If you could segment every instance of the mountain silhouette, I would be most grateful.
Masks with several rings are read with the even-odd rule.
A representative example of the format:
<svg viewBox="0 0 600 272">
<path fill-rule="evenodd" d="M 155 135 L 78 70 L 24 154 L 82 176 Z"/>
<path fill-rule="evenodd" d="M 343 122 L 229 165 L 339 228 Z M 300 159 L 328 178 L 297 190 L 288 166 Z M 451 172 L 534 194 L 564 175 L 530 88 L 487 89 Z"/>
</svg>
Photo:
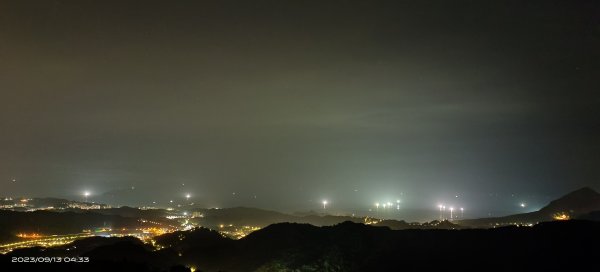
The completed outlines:
<svg viewBox="0 0 600 272">
<path fill-rule="evenodd" d="M 596 211 L 600 211 L 600 194 L 589 187 L 585 187 L 567 194 L 551 202 L 540 210 L 533 212 L 499 217 L 485 218 L 466 220 L 455 221 L 458 225 L 476 227 L 492 227 L 511 224 L 516 225 L 525 224 L 534 224 L 548 221 L 581 218 Z"/>
<path fill-rule="evenodd" d="M 510 226 L 490 229 L 438 230 L 392 230 L 386 227 L 378 227 L 356 223 L 346 222 L 332 226 L 319 227 L 307 224 L 287 223 L 274 224 L 251 234 L 239 240 L 233 240 L 220 236 L 216 232 L 203 228 L 157 237 L 156 242 L 167 247 L 160 250 L 154 250 L 150 246 L 128 238 L 101 239 L 79 242 L 86 245 L 97 244 L 99 246 L 82 254 L 65 250 L 74 246 L 67 246 L 53 250 L 52 256 L 85 256 L 94 261 L 72 267 L 55 263 L 51 268 L 63 271 L 103 271 L 128 269 L 132 271 L 190 271 L 185 267 L 194 267 L 199 271 L 329 271 L 333 272 L 386 271 L 414 271 L 465 270 L 509 271 L 516 270 L 551 271 L 572 270 L 575 262 L 582 267 L 594 267 L 598 252 L 588 248 L 600 240 L 600 222 L 573 220 L 542 223 L 530 228 Z M 17 256 L 49 256 L 42 247 L 26 250 L 19 250 L 0 256 L 0 261 L 7 264 L 7 271 L 18 271 L 18 263 L 11 265 L 10 258 Z"/>
<path fill-rule="evenodd" d="M 577 215 L 588 213 L 594 211 L 600 210 L 600 193 L 599 193 L 588 187 L 584 187 L 568 194 L 558 199 L 551 202 L 546 206 L 539 211 L 546 214 L 552 214 L 562 212 L 569 212 L 570 214 Z"/>
</svg>

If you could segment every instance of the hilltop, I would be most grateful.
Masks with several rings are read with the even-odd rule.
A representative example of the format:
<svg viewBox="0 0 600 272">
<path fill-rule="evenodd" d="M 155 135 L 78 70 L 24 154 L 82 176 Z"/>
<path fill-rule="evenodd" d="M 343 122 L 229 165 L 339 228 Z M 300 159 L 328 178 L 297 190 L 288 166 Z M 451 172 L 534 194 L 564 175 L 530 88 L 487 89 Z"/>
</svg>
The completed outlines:
<svg viewBox="0 0 600 272">
<path fill-rule="evenodd" d="M 538 211 L 501 217 L 484 218 L 476 219 L 455 221 L 458 225 L 474 227 L 492 227 L 501 225 L 520 224 L 524 225 L 556 220 L 579 219 L 590 219 L 594 218 L 594 214 L 600 211 L 600 194 L 589 187 L 585 187 L 567 194 L 553 201 Z"/>
<path fill-rule="evenodd" d="M 73 246 L 66 246 L 49 251 L 39 248 L 13 251 L 0 259 L 16 256 L 88 256 L 93 262 L 71 266 L 53 264 L 53 268 L 60 268 L 63 272 L 75 267 L 79 271 L 102 271 L 127 268 L 137 271 L 189 271 L 184 267 L 193 267 L 200 271 L 351 271 L 431 271 L 442 270 L 455 266 L 478 269 L 484 267 L 491 271 L 524 270 L 544 271 L 549 270 L 570 270 L 574 260 L 583 267 L 594 267 L 597 253 L 582 245 L 597 243 L 600 239 L 600 222 L 570 220 L 545 223 L 529 228 L 505 227 L 493 229 L 441 230 L 392 230 L 386 227 L 378 227 L 346 222 L 334 226 L 318 227 L 307 224 L 287 223 L 274 224 L 252 233 L 239 241 L 226 238 L 211 230 L 202 228 L 189 231 L 173 233 L 158 237 L 155 243 L 164 248 L 156 251 L 130 238 L 90 238 L 77 242 L 85 251 L 74 252 L 67 250 Z M 498 261 L 497 255 L 510 262 Z M 95 249 L 88 246 L 96 244 Z"/>
</svg>

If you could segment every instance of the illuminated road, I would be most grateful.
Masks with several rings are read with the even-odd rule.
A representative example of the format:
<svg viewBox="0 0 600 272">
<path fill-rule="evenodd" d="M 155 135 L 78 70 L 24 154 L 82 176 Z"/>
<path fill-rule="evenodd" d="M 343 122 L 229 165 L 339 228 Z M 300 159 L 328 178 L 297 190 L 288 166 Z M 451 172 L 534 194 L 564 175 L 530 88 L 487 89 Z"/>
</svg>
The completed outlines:
<svg viewBox="0 0 600 272">
<path fill-rule="evenodd" d="M 51 247 L 65 245 L 79 239 L 96 236 L 109 237 L 121 237 L 130 236 L 135 237 L 145 242 L 151 242 L 151 238 L 160 235 L 178 230 L 174 228 L 165 228 L 151 227 L 149 228 L 127 229 L 126 228 L 120 229 L 107 229 L 106 231 L 86 232 L 74 234 L 43 236 L 39 237 L 35 236 L 29 236 L 29 239 L 21 241 L 4 244 L 0 244 L 0 254 L 4 254 L 19 248 L 26 248 L 38 246 L 45 247 Z"/>
<path fill-rule="evenodd" d="M 146 243 L 153 243 L 152 237 L 184 229 L 191 227 L 186 220 L 181 229 L 176 226 L 170 225 L 167 227 L 159 227 L 164 224 L 158 222 L 140 219 L 140 222 L 152 225 L 152 227 L 147 227 L 131 229 L 125 228 L 115 229 L 107 228 L 103 228 L 94 232 L 89 231 L 75 234 L 55 235 L 50 235 L 44 236 L 41 234 L 25 234 L 27 233 L 18 234 L 17 237 L 23 238 L 27 239 L 21 241 L 8 243 L 4 244 L 0 244 L 0 254 L 5 254 L 19 248 L 27 248 L 39 246 L 42 247 L 53 247 L 68 244 L 76 240 L 95 236 L 110 237 L 121 237 L 130 236 L 135 237 Z"/>
<path fill-rule="evenodd" d="M 11 243 L 5 244 L 0 244 L 0 253 L 4 254 L 16 249 L 21 248 L 35 247 L 36 246 L 49 247 L 62 245 L 70 243 L 78 239 L 95 236 L 91 233 L 80 233 L 78 234 L 57 235 L 47 236 L 42 238 Z"/>
</svg>

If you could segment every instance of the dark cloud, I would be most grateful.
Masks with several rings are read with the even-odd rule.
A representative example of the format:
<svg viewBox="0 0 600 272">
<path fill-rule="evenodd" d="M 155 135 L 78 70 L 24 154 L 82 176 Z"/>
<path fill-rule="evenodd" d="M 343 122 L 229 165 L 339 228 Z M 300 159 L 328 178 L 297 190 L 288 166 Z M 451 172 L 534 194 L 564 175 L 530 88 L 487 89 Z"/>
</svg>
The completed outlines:
<svg viewBox="0 0 600 272">
<path fill-rule="evenodd" d="M 208 205 L 277 206 L 282 209 L 312 209 L 316 200 L 326 196 L 346 209 L 362 209 L 380 198 L 395 198 L 401 194 L 416 208 L 458 193 L 472 197 L 467 205 L 483 207 L 509 205 L 510 199 L 495 199 L 483 204 L 474 202 L 491 192 L 507 195 L 517 193 L 542 200 L 580 186 L 599 186 L 598 151 L 600 50 L 599 5 L 594 1 L 500 1 L 493 3 L 470 1 L 235 1 L 180 1 L 176 3 L 120 1 L 6 1 L 0 2 L 0 177 L 5 194 L 73 195 L 86 188 L 100 192 L 119 191 L 134 185 L 140 193 L 115 201 L 136 203 L 171 199 L 191 190 Z"/>
</svg>

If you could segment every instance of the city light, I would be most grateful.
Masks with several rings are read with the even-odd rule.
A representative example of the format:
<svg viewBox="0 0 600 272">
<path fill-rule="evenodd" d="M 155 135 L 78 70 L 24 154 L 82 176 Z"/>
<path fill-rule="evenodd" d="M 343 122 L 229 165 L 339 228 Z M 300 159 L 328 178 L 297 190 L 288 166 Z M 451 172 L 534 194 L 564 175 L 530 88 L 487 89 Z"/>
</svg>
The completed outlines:
<svg viewBox="0 0 600 272">
<path fill-rule="evenodd" d="M 443 216 L 443 220 L 447 218 L 445 216 L 446 207 L 444 204 L 442 207 L 443 213 L 442 211 Z"/>
<path fill-rule="evenodd" d="M 562 221 L 564 220 L 568 220 L 570 219 L 570 215 L 569 214 L 564 212 L 559 212 L 561 213 L 557 213 L 553 215 L 553 219 L 556 220 Z"/>
<path fill-rule="evenodd" d="M 123 271 L 290 271 L 417 271 L 488 270 L 572 271 L 600 269 L 600 0 L 524 1 L 409 1 L 240 1 L 63 1 L 0 1 L 0 116 L 0 271 L 31 270 Z"/>
<path fill-rule="evenodd" d="M 59 246 L 73 242 L 75 240 L 79 239 L 94 236 L 90 233 L 79 233 L 81 234 L 58 235 L 46 236 L 34 234 L 26 235 L 28 234 L 19 234 L 18 237 L 28 239 L 24 241 L 15 242 L 4 244 L 0 244 L 0 253 L 3 254 L 7 253 L 15 249 L 22 248 L 26 248 L 38 246 L 45 247 Z"/>
</svg>

